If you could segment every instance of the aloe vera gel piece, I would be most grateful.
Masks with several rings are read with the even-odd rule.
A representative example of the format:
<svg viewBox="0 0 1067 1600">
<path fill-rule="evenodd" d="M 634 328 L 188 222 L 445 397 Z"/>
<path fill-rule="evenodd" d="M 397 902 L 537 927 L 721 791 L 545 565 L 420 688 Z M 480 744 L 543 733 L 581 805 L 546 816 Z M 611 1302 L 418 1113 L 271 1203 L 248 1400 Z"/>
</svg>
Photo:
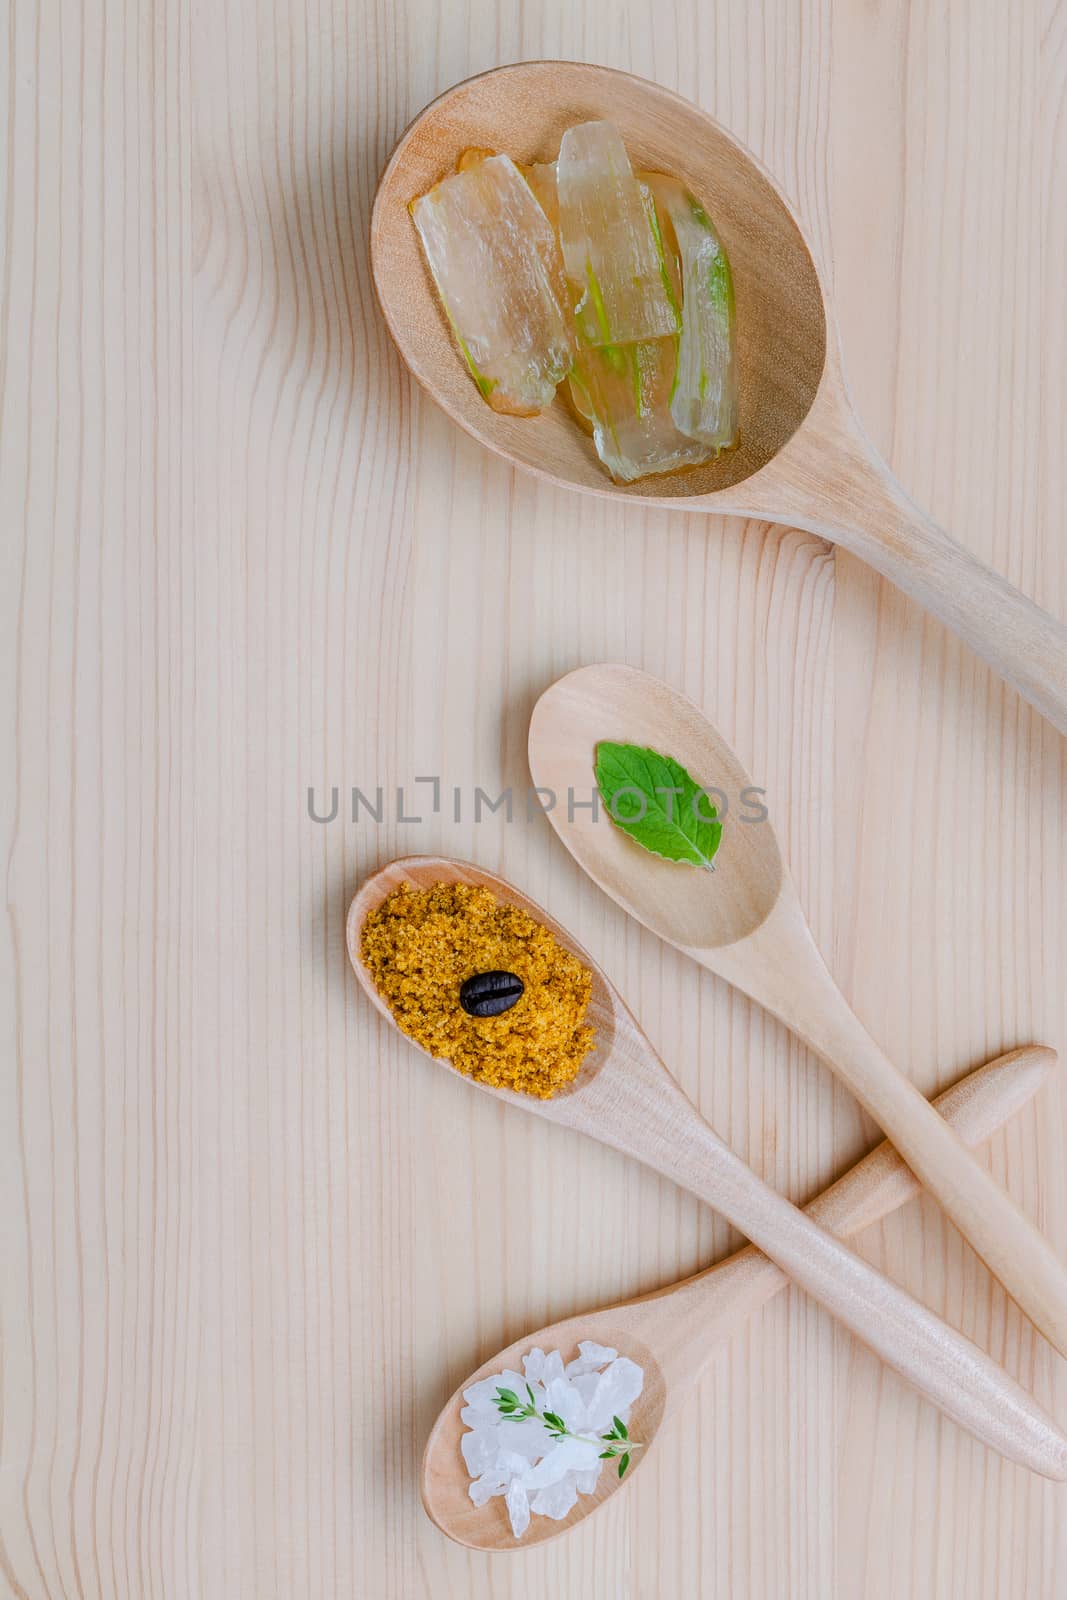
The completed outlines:
<svg viewBox="0 0 1067 1600">
<path fill-rule="evenodd" d="M 574 315 L 580 340 L 596 348 L 619 345 L 677 334 L 681 325 L 680 312 L 670 286 L 654 210 L 644 189 L 634 176 L 621 136 L 612 124 L 596 120 L 569 128 L 562 137 L 557 164 L 558 224 L 564 264 L 574 300 Z"/>
<path fill-rule="evenodd" d="M 559 207 L 556 162 L 536 163 L 521 169 L 535 197 L 549 221 L 558 239 L 559 223 Z"/>
<path fill-rule="evenodd" d="M 578 413 L 591 424 L 597 453 L 616 481 L 629 482 L 646 475 L 668 472 L 705 462 L 711 453 L 707 445 L 682 434 L 671 416 L 669 399 L 675 376 L 677 339 L 671 337 L 598 348 L 580 345 L 570 380 L 571 395 Z"/>
<path fill-rule="evenodd" d="M 547 406 L 572 365 L 573 343 L 562 264 L 554 230 L 522 174 L 507 155 L 475 160 L 413 202 L 410 209 L 431 271 L 458 344 L 480 392 L 494 410 L 530 416 Z"/>
<path fill-rule="evenodd" d="M 713 452 L 732 447 L 738 440 L 738 388 L 733 338 L 734 302 L 730 265 L 712 222 L 701 204 L 678 179 L 659 174 L 642 174 L 666 223 L 667 247 L 676 244 L 682 284 L 682 325 L 676 379 L 670 402 L 671 415 L 682 433 L 706 443 Z"/>
</svg>

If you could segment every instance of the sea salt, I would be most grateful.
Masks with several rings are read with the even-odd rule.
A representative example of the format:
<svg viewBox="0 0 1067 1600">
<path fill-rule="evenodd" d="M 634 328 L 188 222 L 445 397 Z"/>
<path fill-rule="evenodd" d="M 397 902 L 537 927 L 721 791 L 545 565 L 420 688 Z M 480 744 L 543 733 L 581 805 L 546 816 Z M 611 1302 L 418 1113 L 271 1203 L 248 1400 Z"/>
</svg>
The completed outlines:
<svg viewBox="0 0 1067 1600">
<path fill-rule="evenodd" d="M 521 1539 L 533 1514 L 560 1520 L 568 1515 L 580 1494 L 594 1494 L 605 1461 L 599 1459 L 605 1447 L 603 1437 L 617 1417 L 628 1424 L 630 1409 L 643 1390 L 643 1369 L 614 1349 L 584 1340 L 575 1359 L 564 1365 L 561 1353 L 532 1349 L 523 1360 L 523 1374 L 507 1369 L 465 1389 L 461 1419 L 470 1431 L 462 1435 L 461 1450 L 471 1481 L 469 1494 L 476 1507 L 501 1494 L 504 1498 L 513 1534 Z M 531 1402 L 540 1416 L 513 1419 L 502 1415 L 495 1401 L 500 1389 L 513 1390 L 522 1406 Z M 568 1437 L 555 1437 L 540 1418 L 545 1412 L 556 1414 L 566 1426 Z"/>
</svg>

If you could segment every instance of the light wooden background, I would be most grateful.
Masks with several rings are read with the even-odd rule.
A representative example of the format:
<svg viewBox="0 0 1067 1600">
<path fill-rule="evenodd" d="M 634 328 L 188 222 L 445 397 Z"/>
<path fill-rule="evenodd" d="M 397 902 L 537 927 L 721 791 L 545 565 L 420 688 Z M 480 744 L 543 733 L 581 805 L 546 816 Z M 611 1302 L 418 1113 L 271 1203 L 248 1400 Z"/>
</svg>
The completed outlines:
<svg viewBox="0 0 1067 1600">
<path fill-rule="evenodd" d="M 545 824 L 346 822 L 345 792 L 440 773 L 446 785 L 522 786 L 527 713 L 550 679 L 583 660 L 626 659 L 698 697 L 769 794 L 804 901 L 861 1016 L 930 1092 L 999 1050 L 1035 1038 L 1067 1048 L 1067 746 L 942 631 L 848 559 L 796 531 L 584 501 L 510 473 L 448 424 L 409 384 L 379 322 L 368 279 L 366 229 L 376 175 L 408 117 L 457 78 L 510 59 L 564 55 L 636 69 L 696 99 L 756 150 L 800 204 L 834 273 L 850 372 L 863 416 L 908 488 L 971 547 L 1057 614 L 1067 617 L 1067 315 L 1067 6 L 849 0 L 226 0 L 15 0 L 2 32 L 2 403 L 4 857 L 0 1589 L 11 1596 L 321 1600 L 740 1600 L 1062 1598 L 1067 1584 L 1067 1494 L 1001 1463 L 916 1399 L 798 1294 L 783 1296 L 726 1349 L 632 1493 L 556 1546 L 491 1562 L 448 1546 L 421 1514 L 416 1488 L 419 1451 L 437 1407 L 465 1373 L 526 1328 L 672 1279 L 724 1253 L 729 1231 L 687 1198 L 615 1156 L 487 1103 L 385 1034 L 345 970 L 342 916 L 361 875 L 394 853 L 440 849 L 504 871 L 567 922 L 618 982 L 665 1058 L 734 1146 L 791 1196 L 807 1196 L 872 1138 L 847 1096 L 776 1024 L 633 926 L 576 873 Z M 1067 1369 L 1019 1318 L 929 1202 L 866 1237 L 868 1255 L 982 1342 L 1067 1419 Z M 1055 1084 L 993 1147 L 994 1169 L 1067 1252 L 1064 1092 Z M 307 787 L 342 789 L 342 817 L 327 827 L 308 820 Z"/>
</svg>

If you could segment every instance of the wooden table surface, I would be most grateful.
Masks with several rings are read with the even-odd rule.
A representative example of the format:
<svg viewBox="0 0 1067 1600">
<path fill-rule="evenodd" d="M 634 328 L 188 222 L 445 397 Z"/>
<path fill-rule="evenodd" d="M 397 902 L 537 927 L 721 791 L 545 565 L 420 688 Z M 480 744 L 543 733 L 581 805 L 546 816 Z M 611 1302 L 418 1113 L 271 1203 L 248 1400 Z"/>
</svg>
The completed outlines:
<svg viewBox="0 0 1067 1600">
<path fill-rule="evenodd" d="M 1061 3 L 868 4 L 861 0 L 574 0 L 234 0 L 227 4 L 16 1 L 3 35 L 2 503 L 5 934 L 0 1199 L 4 1243 L 0 1591 L 23 1598 L 422 1600 L 802 1600 L 1064 1596 L 1067 1493 L 1001 1462 L 921 1402 L 798 1292 L 782 1295 L 725 1348 L 633 1491 L 556 1545 L 491 1561 L 447 1544 L 420 1511 L 420 1448 L 440 1404 L 465 1373 L 528 1328 L 686 1274 L 736 1242 L 712 1214 L 624 1159 L 481 1099 L 390 1035 L 359 996 L 344 957 L 343 912 L 363 874 L 397 852 L 442 851 L 499 869 L 553 909 L 616 979 L 664 1057 L 735 1149 L 791 1197 L 807 1197 L 872 1141 L 873 1130 L 824 1068 L 763 1013 L 625 920 L 522 807 L 526 721 L 539 690 L 575 663 L 614 658 L 649 668 L 700 700 L 767 793 L 804 901 L 846 992 L 900 1065 L 931 1093 L 999 1050 L 1034 1039 L 1067 1048 L 1067 745 L 957 643 L 853 560 L 789 529 L 593 502 L 511 473 L 456 430 L 411 385 L 388 341 L 369 287 L 366 225 L 376 177 L 406 120 L 448 84 L 497 63 L 546 55 L 639 70 L 695 99 L 755 150 L 799 204 L 834 275 L 849 371 L 863 418 L 910 491 L 979 555 L 1061 617 L 1067 616 L 1067 313 L 1067 8 Z M 929 1201 L 864 1236 L 863 1252 L 977 1339 L 1067 1420 L 1067 1373 Z M 1067 1255 L 1064 1090 L 1055 1080 L 991 1147 L 993 1169 Z M 384 789 L 385 821 L 350 820 L 352 786 Z M 512 785 L 517 812 L 473 818 L 474 792 Z"/>
</svg>

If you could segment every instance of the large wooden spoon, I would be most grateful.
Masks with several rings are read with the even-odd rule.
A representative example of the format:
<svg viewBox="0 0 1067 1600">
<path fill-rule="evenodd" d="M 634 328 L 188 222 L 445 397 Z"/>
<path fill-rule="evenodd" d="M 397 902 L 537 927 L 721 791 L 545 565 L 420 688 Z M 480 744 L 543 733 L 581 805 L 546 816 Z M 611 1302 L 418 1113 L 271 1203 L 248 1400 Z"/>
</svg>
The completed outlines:
<svg viewBox="0 0 1067 1600">
<path fill-rule="evenodd" d="M 791 206 L 752 155 L 705 113 L 661 86 L 600 66 L 551 61 L 505 66 L 457 85 L 427 107 L 405 131 L 381 178 L 371 223 L 373 279 L 388 327 L 404 361 L 436 402 L 467 431 L 495 453 L 559 485 L 672 507 L 754 517 L 810 529 L 856 553 L 953 629 L 1059 729 L 1067 732 L 1067 629 L 968 553 L 915 506 L 879 457 L 854 411 L 848 392 L 828 290 Z M 423 262 L 407 205 L 452 170 L 464 147 L 493 148 L 522 161 L 554 159 L 566 127 L 593 118 L 611 119 L 620 130 L 636 167 L 678 174 L 711 211 L 732 263 L 736 294 L 740 403 L 740 445 L 707 467 L 613 487 L 589 440 L 559 402 L 533 420 L 498 415 L 482 400 L 457 353 Z"/>
<path fill-rule="evenodd" d="M 548 818 L 571 853 L 602 888 L 639 921 L 774 1012 L 836 1070 L 1021 1307 L 1061 1353 L 1067 1354 L 1067 1273 L 1048 1242 L 988 1173 L 975 1162 L 918 1089 L 894 1067 L 851 1010 L 817 948 L 768 820 L 753 821 L 742 800 L 752 783 L 729 746 L 692 702 L 657 679 L 624 665 L 598 665 L 576 670 L 548 688 L 535 706 L 529 733 L 529 760 L 534 783 L 562 798 Z M 650 747 L 679 761 L 700 785 L 720 790 L 725 832 L 712 872 L 667 861 L 638 846 L 603 814 L 562 801 L 572 789 L 586 798 L 594 791 L 594 755 L 601 739 Z"/>
<path fill-rule="evenodd" d="M 477 1509 L 469 1498 L 470 1481 L 461 1456 L 463 1392 L 474 1383 L 508 1368 L 521 1371 L 521 1358 L 532 1349 L 560 1350 L 568 1360 L 582 1339 L 613 1347 L 645 1365 L 647 1383 L 629 1432 L 643 1446 L 631 1459 L 643 1463 L 662 1423 L 682 1405 L 721 1344 L 789 1281 L 783 1272 L 752 1245 L 687 1280 L 632 1301 L 569 1318 L 521 1338 L 486 1362 L 459 1386 L 440 1412 L 426 1444 L 421 1471 L 422 1499 L 430 1517 L 451 1539 L 475 1548 L 494 1550 L 523 1548 L 556 1537 L 600 1507 L 621 1485 L 609 1464 L 592 1496 L 581 1496 L 567 1517 L 559 1522 L 536 1516 L 520 1542 L 513 1537 L 501 1498 Z M 1019 1049 L 986 1064 L 951 1087 L 934 1102 L 938 1112 L 968 1146 L 981 1144 L 1033 1097 L 1055 1062 L 1055 1052 L 1041 1047 Z M 807 1214 L 839 1237 L 850 1238 L 901 1206 L 918 1191 L 917 1181 L 888 1141 L 879 1146 L 806 1207 Z"/>
<path fill-rule="evenodd" d="M 486 885 L 498 899 L 524 908 L 589 968 L 594 982 L 588 1020 L 595 1026 L 597 1044 L 577 1078 L 548 1101 L 479 1084 L 481 1090 L 596 1138 L 652 1167 L 716 1208 L 883 1359 L 951 1417 L 1006 1456 L 1051 1477 L 1067 1474 L 1067 1441 L 1039 1405 L 988 1355 L 863 1261 L 757 1177 L 714 1133 L 666 1070 L 613 986 L 563 928 L 513 886 L 480 868 L 437 857 L 413 857 L 394 862 L 369 878 L 354 898 L 347 919 L 347 949 L 358 978 L 382 1014 L 396 1026 L 360 956 L 363 920 L 403 880 L 420 887 L 451 881 Z"/>
</svg>

